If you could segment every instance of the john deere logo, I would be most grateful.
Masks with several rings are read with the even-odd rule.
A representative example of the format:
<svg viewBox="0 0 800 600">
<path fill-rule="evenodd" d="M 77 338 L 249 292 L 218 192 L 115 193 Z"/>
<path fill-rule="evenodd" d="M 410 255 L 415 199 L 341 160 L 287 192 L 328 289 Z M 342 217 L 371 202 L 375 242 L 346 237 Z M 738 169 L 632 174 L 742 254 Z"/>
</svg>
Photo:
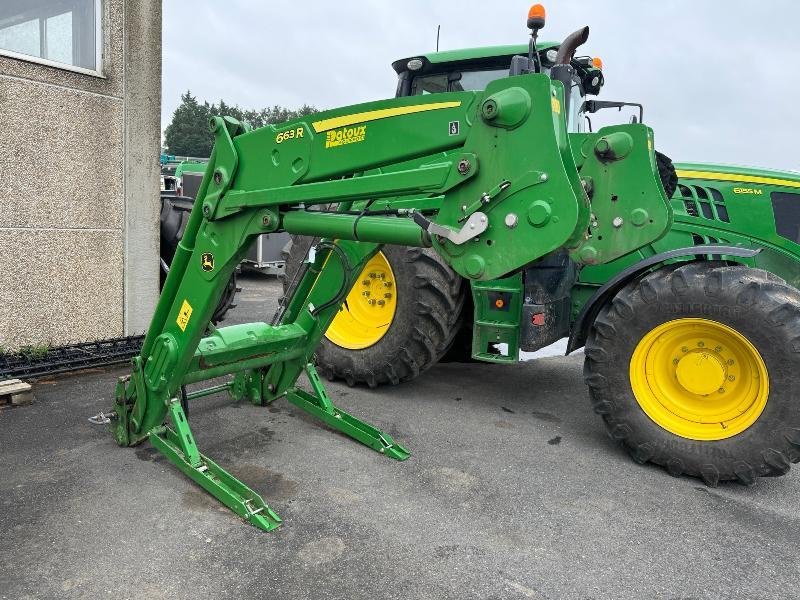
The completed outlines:
<svg viewBox="0 0 800 600">
<path fill-rule="evenodd" d="M 212 253 L 203 253 L 201 256 L 201 263 L 203 271 L 212 271 L 214 268 L 214 258 Z"/>
</svg>

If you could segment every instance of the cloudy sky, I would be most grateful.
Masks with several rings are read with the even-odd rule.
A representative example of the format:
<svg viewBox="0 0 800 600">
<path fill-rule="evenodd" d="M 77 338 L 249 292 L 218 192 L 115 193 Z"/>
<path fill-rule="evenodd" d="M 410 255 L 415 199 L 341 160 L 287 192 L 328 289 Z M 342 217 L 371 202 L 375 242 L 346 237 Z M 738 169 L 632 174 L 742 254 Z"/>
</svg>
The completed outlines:
<svg viewBox="0 0 800 600">
<path fill-rule="evenodd" d="M 796 144 L 800 57 L 800 2 L 793 0 L 692 0 L 655 1 L 627 0 L 563 0 L 545 3 L 549 19 L 540 39 L 560 40 L 579 26 L 589 24 L 592 32 L 583 53 L 602 57 L 606 82 L 600 99 L 637 101 L 645 104 L 645 120 L 655 131 L 657 146 L 676 160 L 744 164 L 800 171 L 800 153 Z M 525 20 L 529 3 L 517 0 L 386 1 L 372 0 L 269 0 L 165 0 L 163 20 L 163 92 L 162 125 L 166 127 L 182 93 L 188 89 L 201 100 L 223 100 L 250 109 L 277 104 L 294 107 L 307 103 L 323 109 L 394 96 L 395 76 L 389 64 L 395 59 L 434 50 L 437 24 L 442 26 L 440 49 L 447 49 L 527 42 Z"/>
</svg>

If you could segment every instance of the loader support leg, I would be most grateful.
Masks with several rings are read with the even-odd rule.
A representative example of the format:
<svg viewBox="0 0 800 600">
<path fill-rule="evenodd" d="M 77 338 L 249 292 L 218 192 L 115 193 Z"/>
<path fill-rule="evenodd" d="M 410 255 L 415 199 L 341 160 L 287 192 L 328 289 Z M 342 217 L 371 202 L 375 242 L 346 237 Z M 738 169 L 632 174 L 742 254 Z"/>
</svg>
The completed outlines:
<svg viewBox="0 0 800 600">
<path fill-rule="evenodd" d="M 327 394 L 316 370 L 310 362 L 305 369 L 313 390 L 313 395 L 299 389 L 295 388 L 287 392 L 287 398 L 289 402 L 324 421 L 328 425 L 379 452 L 397 460 L 405 460 L 410 457 L 410 452 L 402 446 L 398 444 L 387 434 L 347 413 L 334 405 Z"/>
<path fill-rule="evenodd" d="M 174 430 L 166 426 L 152 431 L 149 435 L 150 443 L 183 472 L 230 509 L 253 525 L 265 531 L 269 531 L 281 525 L 281 519 L 265 502 L 261 496 L 199 452 L 179 400 L 173 399 L 168 407 Z"/>
</svg>

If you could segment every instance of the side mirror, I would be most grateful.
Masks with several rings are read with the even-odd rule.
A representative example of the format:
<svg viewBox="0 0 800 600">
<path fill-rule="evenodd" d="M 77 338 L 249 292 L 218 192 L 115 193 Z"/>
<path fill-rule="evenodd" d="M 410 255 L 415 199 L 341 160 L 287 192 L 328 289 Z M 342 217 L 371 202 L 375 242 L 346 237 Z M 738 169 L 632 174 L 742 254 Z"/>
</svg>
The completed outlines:
<svg viewBox="0 0 800 600">
<path fill-rule="evenodd" d="M 582 108 L 584 113 L 595 113 L 602 109 L 613 108 L 620 110 L 622 107 L 627 106 L 637 107 L 639 110 L 639 117 L 638 122 L 643 123 L 643 104 L 638 103 L 614 101 L 592 100 L 586 100 L 584 103 Z"/>
</svg>

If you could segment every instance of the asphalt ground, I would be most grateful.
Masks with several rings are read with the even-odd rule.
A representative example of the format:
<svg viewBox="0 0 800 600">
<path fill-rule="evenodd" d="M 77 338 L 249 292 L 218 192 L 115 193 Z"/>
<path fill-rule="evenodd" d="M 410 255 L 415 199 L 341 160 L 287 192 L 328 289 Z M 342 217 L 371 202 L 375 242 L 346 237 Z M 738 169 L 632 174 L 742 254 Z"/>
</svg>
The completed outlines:
<svg viewBox="0 0 800 600">
<path fill-rule="evenodd" d="M 581 374 L 582 356 L 540 358 L 513 366 L 453 363 L 438 365 L 410 384 L 373 390 L 328 384 L 329 393 L 341 407 L 383 428 L 413 452 L 408 462 L 395 462 L 332 430 L 282 400 L 266 408 L 234 403 L 222 395 L 199 400 L 191 406 L 190 421 L 201 450 L 262 494 L 284 520 L 282 528 L 267 534 L 239 520 L 146 444 L 134 449 L 117 447 L 105 427 L 89 425 L 87 417 L 110 407 L 115 379 L 125 368 L 88 371 L 37 382 L 34 405 L 0 410 L 0 598 L 248 598 L 371 599 L 736 598 L 800 598 L 798 555 L 798 474 L 760 481 L 751 488 L 732 483 L 709 489 L 697 480 L 671 477 L 656 467 L 635 465 L 605 434 L 599 419 L 591 413 Z M 230 322 L 271 318 L 278 291 L 276 281 L 249 277 Z"/>
</svg>

